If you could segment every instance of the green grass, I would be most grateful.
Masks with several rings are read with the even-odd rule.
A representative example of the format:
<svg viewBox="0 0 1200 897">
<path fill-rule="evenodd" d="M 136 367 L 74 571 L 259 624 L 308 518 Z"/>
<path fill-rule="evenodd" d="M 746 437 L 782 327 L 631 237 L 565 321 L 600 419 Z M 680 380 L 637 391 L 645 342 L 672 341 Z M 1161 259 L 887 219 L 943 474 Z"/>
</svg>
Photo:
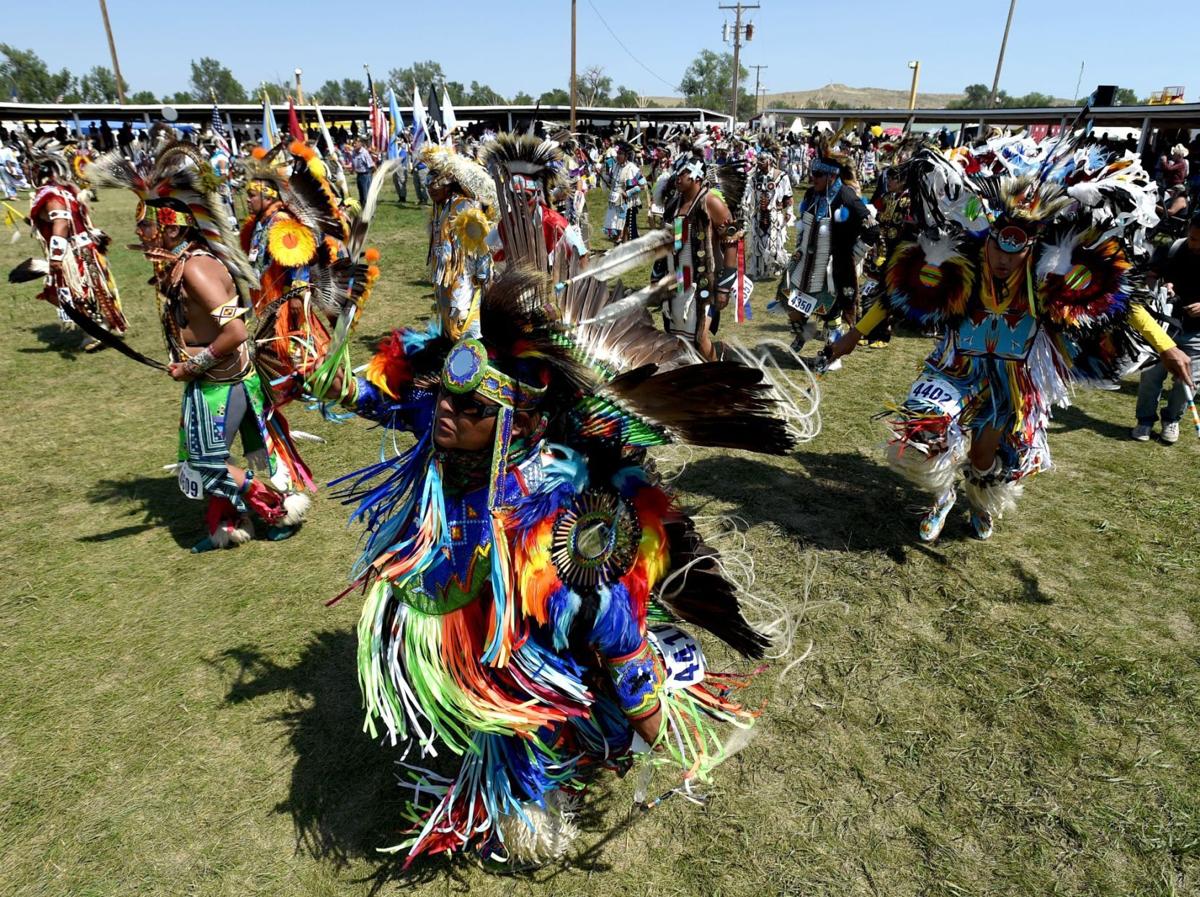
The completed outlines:
<svg viewBox="0 0 1200 897">
<path fill-rule="evenodd" d="M 702 452 L 680 481 L 683 502 L 702 513 L 733 512 L 745 519 L 762 586 L 801 616 L 797 648 L 813 650 L 778 686 L 776 669 L 761 676 L 750 699 L 770 701 L 754 741 L 720 770 L 707 808 L 673 799 L 649 814 L 628 813 L 634 781 L 609 778 L 592 795 L 593 812 L 574 867 L 516 880 L 490 878 L 467 863 L 427 863 L 408 876 L 373 848 L 393 843 L 400 823 L 391 751 L 362 735 L 353 653 L 357 600 L 323 606 L 343 586 L 359 534 L 346 526 L 346 510 L 322 493 L 310 523 L 295 540 L 193 557 L 186 549 L 201 536 L 200 504 L 187 502 L 162 466 L 173 461 L 180 387 L 110 352 L 78 355 L 29 285 L 6 288 L 0 311 L 0 571 L 0 890 L 11 895 L 303 895 L 389 893 L 712 895 L 1163 895 L 1200 893 L 1200 711 L 1196 443 L 1188 432 L 1176 447 L 1128 442 L 1133 391 L 1080 393 L 1077 407 L 1056 417 L 1050 436 L 1059 470 L 1031 483 L 1018 518 L 1001 522 L 990 544 L 971 542 L 961 509 L 935 548 L 915 542 L 917 495 L 880 464 L 881 425 L 871 415 L 905 392 L 928 341 L 902 337 L 887 351 L 860 351 L 824 383 L 824 429 L 816 441 L 780 460 Z M 422 211 L 386 206 L 375 231 L 385 275 L 365 315 L 357 354 L 365 360 L 370 339 L 427 311 Z M 291 421 L 329 441 L 301 446 L 322 481 L 376 458 L 380 436 L 359 420 L 334 427 L 297 408 Z M 138 348 L 162 357 L 145 260 L 123 249 L 112 256 Z M 132 199 L 106 192 L 94 214 L 120 245 L 131 239 Z M 758 306 L 753 324 L 725 328 L 747 342 L 786 329 Z M 0 247 L 0 268 L 7 269 L 36 248 L 29 240 Z"/>
</svg>

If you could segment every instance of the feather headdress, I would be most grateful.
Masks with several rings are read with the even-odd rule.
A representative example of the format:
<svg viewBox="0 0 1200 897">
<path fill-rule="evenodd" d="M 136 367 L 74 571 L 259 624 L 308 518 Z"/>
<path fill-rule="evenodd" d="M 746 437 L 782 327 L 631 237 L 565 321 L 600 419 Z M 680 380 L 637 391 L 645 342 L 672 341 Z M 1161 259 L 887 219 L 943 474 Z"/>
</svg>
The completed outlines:
<svg viewBox="0 0 1200 897">
<path fill-rule="evenodd" d="M 455 185 L 461 193 L 480 202 L 488 216 L 493 218 L 497 204 L 495 186 L 492 178 L 484 167 L 447 147 L 436 145 L 426 145 L 421 154 L 421 161 L 429 170 L 429 186 Z"/>
<path fill-rule="evenodd" d="M 146 206 L 170 208 L 185 215 L 206 246 L 227 268 L 240 295 L 248 302 L 251 291 L 258 288 L 258 279 L 249 260 L 239 247 L 237 236 L 229 225 L 228 211 L 217 191 L 219 179 L 200 150 L 189 143 L 172 143 L 159 153 L 148 171 L 136 169 L 120 152 L 108 153 L 85 167 L 85 176 L 97 185 L 122 187 L 135 193 Z"/>
<path fill-rule="evenodd" d="M 63 182 L 69 181 L 72 176 L 71 164 L 67 158 L 64 147 L 55 138 L 43 137 L 32 143 L 27 141 L 25 146 L 26 154 L 38 175 L 40 181 L 52 176 Z"/>
<path fill-rule="evenodd" d="M 555 191 L 567 187 L 569 180 L 566 169 L 566 157 L 560 144 L 552 140 L 543 140 L 534 136 L 502 133 L 486 147 L 484 163 L 492 174 L 506 183 L 512 175 L 522 175 L 538 179 L 542 184 L 544 196 L 548 199 Z"/>
</svg>

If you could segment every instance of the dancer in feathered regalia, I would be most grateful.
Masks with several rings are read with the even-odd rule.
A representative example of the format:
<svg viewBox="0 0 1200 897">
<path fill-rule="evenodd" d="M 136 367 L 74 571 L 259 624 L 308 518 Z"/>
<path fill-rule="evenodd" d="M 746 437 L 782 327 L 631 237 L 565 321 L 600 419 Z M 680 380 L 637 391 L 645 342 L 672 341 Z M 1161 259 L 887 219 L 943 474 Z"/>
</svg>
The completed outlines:
<svg viewBox="0 0 1200 897">
<path fill-rule="evenodd" d="M 673 242 L 671 260 L 660 260 L 652 272 L 655 278 L 669 277 L 668 270 L 674 271 L 673 293 L 663 307 L 665 329 L 691 345 L 706 361 L 720 358 L 719 346 L 712 339 L 719 327 L 722 313 L 737 292 L 741 276 L 738 263 L 738 249 L 744 234 L 731 209 L 741 209 L 746 177 L 742 162 L 708 166 L 698 153 L 689 150 L 675 159 L 673 176 L 663 186 L 664 221 L 669 222 Z"/>
<path fill-rule="evenodd" d="M 60 317 L 66 325 L 84 328 L 82 348 L 89 352 L 104 348 L 104 343 L 89 331 L 97 327 L 118 334 L 125 332 L 126 325 L 115 280 L 109 268 L 106 252 L 109 242 L 108 236 L 94 226 L 80 190 L 72 181 L 72 166 L 56 140 L 46 138 L 28 146 L 27 153 L 34 172 L 37 189 L 31 201 L 30 216 L 37 237 L 45 248 L 45 260 L 27 260 L 10 273 L 10 282 L 21 282 L 43 277 L 45 285 L 40 297 L 58 308 Z"/>
<path fill-rule="evenodd" d="M 493 182 L 483 167 L 449 148 L 438 146 L 427 146 L 422 153 L 426 182 L 432 204 L 428 260 L 430 278 L 434 287 L 436 309 L 444 334 L 453 339 L 478 332 L 478 299 L 491 276 L 491 255 L 485 239 L 495 220 L 495 199 Z"/>
<path fill-rule="evenodd" d="M 138 195 L 137 228 L 143 253 L 153 263 L 160 318 L 170 357 L 169 374 L 185 384 L 179 440 L 179 486 L 190 499 L 207 500 L 207 536 L 192 549 L 195 553 L 239 544 L 253 537 L 251 512 L 268 525 L 267 537 L 276 541 L 294 534 L 310 504 L 302 489 L 314 485 L 290 438 L 287 423 L 271 403 L 269 385 L 258 371 L 246 321 L 252 292 L 259 282 L 229 225 L 226 207 L 217 192 L 218 180 L 204 156 L 191 144 L 173 144 L 162 149 L 149 172 L 138 171 L 119 153 L 110 153 L 87 168 L 87 176 L 95 183 L 126 187 Z M 231 446 L 240 433 L 248 468 L 232 463 Z"/>
<path fill-rule="evenodd" d="M 626 143 L 618 143 L 615 152 L 615 163 L 603 171 L 610 193 L 603 225 L 606 236 L 617 244 L 638 238 L 638 226 L 637 217 L 647 185 L 640 168 L 634 160 L 632 147 Z"/>
<path fill-rule="evenodd" d="M 828 359 L 846 354 L 892 310 L 924 326 L 944 325 L 946 330 L 892 422 L 889 461 L 931 495 L 934 503 L 919 525 L 922 540 L 937 539 L 954 504 L 957 477 L 963 475 L 974 535 L 987 540 L 998 517 L 1013 509 L 1027 478 L 1052 466 L 1046 432 L 1052 406 L 1067 406 L 1071 384 L 1111 380 L 1137 351 L 1134 337 L 1145 338 L 1175 377 L 1191 382 L 1188 361 L 1139 303 L 1131 262 L 1147 227 L 1154 224 L 1153 185 L 1134 156 L 1113 159 L 1096 150 L 1075 149 L 1071 140 L 1035 147 L 1035 159 L 1005 141 L 961 156 L 963 168 L 933 150 L 924 150 L 905 166 L 918 236 L 894 249 L 886 271 L 887 298 L 872 308 L 855 329 L 825 351 Z M 1002 170 L 1005 176 L 966 173 Z"/>
<path fill-rule="evenodd" d="M 750 658 L 762 656 L 768 640 L 748 624 L 715 554 L 641 464 L 645 448 L 674 441 L 782 453 L 792 444 L 760 371 L 732 362 L 689 365 L 686 347 L 637 313 L 599 323 L 598 314 L 620 293 L 584 272 L 550 286 L 544 235 L 517 183 L 525 174 L 499 165 L 497 175 L 506 268 L 482 292 L 478 335 L 452 338 L 438 328 L 397 331 L 386 341 L 342 401 L 361 415 L 416 435 L 412 448 L 342 479 L 343 495 L 369 530 L 352 584 L 367 594 L 358 626 L 358 664 L 369 729 L 430 755 L 446 750 L 462 758 L 458 772 L 448 780 L 414 768 L 419 806 L 412 807 L 412 836 L 397 848 L 409 856 L 475 848 L 487 865 L 508 870 L 564 855 L 572 833 L 570 805 L 599 770 L 641 763 L 677 766 L 676 782 L 688 790 L 707 779 L 725 754 L 717 723 L 747 728 L 754 718 L 733 695 L 742 679 L 706 670 L 701 649 L 681 623 L 703 627 Z M 556 265 L 569 264 L 570 254 L 560 245 Z"/>
<path fill-rule="evenodd" d="M 821 321 L 826 324 L 829 340 L 840 336 L 838 326 L 841 321 L 853 326 L 857 316 L 858 264 L 866 251 L 861 239 L 870 215 L 861 197 L 852 185 L 855 174 L 852 159 L 835 149 L 836 136 L 824 142 L 811 166 L 811 185 L 800 203 L 797 245 L 778 291 L 777 299 L 784 301 L 794 337 L 792 347 L 797 352 L 816 335 Z"/>
<path fill-rule="evenodd" d="M 788 228 L 794 220 L 792 186 L 788 175 L 778 167 L 776 155 L 778 148 L 773 146 L 765 147 L 757 154 L 754 168 L 748 178 L 744 216 L 747 226 L 745 260 L 747 276 L 755 280 L 777 277 L 788 260 L 787 237 Z"/>
<path fill-rule="evenodd" d="M 328 323 L 341 310 L 322 287 L 322 272 L 329 272 L 342 254 L 350 232 L 350 220 L 344 213 L 326 175 L 325 166 L 310 146 L 298 140 L 287 145 L 281 144 L 268 152 L 257 147 L 247 169 L 246 197 L 250 215 L 241 228 L 240 243 L 258 277 L 258 286 L 250 292 L 256 317 L 262 322 L 270 322 L 272 332 L 256 341 L 261 364 L 270 366 L 275 383 L 273 399 L 277 407 L 295 396 L 304 378 L 326 359 L 330 343 Z"/>
</svg>

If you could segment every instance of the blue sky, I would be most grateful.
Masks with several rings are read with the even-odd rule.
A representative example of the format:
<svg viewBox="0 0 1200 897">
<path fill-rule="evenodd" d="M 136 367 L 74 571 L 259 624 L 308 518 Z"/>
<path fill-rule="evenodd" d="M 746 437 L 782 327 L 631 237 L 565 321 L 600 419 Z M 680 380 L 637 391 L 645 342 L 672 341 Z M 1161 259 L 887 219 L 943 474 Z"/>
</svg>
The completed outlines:
<svg viewBox="0 0 1200 897">
<path fill-rule="evenodd" d="M 186 4 L 138 0 L 107 0 L 124 76 L 134 90 L 149 89 L 161 94 L 188 88 L 189 59 L 211 55 L 223 61 L 247 87 L 263 80 L 290 80 L 294 67 L 303 67 L 305 88 L 313 89 L 328 78 L 361 77 L 366 62 L 376 76 L 417 59 L 437 59 L 451 80 L 485 82 L 508 97 L 521 90 L 534 94 L 566 84 L 569 71 L 569 0 L 398 2 L 389 4 L 292 1 L 279 3 L 214 0 Z M 766 64 L 761 80 L 770 92 L 814 88 L 833 81 L 863 87 L 908 88 L 908 59 L 922 60 L 921 89 L 938 92 L 960 91 L 969 82 L 991 83 L 1008 0 L 814 3 L 797 0 L 760 0 L 762 8 L 749 14 L 758 32 L 743 51 L 744 64 Z M 1085 63 L 1082 93 L 1102 82 L 1130 86 L 1141 96 L 1168 84 L 1186 84 L 1189 99 L 1200 97 L 1200 70 L 1191 51 L 1165 52 L 1162 23 L 1170 6 L 1099 0 L 1083 3 L 1018 0 L 1001 87 L 1014 95 L 1036 90 L 1064 97 L 1073 95 L 1081 61 Z M 726 17 L 716 1 L 578 0 L 578 68 L 601 64 L 614 81 L 647 95 L 669 94 L 693 56 L 702 48 L 722 50 L 721 27 Z M 37 51 L 54 69 L 66 66 L 79 73 L 97 64 L 110 65 L 97 2 L 91 0 L 17 4 L 6 13 L 1 41 Z M 1200 45 L 1200 15 L 1177 3 L 1169 43 L 1178 49 Z M 626 53 L 598 17 L 602 15 L 631 53 Z M 69 26 L 57 18 L 69 8 L 75 13 Z"/>
</svg>

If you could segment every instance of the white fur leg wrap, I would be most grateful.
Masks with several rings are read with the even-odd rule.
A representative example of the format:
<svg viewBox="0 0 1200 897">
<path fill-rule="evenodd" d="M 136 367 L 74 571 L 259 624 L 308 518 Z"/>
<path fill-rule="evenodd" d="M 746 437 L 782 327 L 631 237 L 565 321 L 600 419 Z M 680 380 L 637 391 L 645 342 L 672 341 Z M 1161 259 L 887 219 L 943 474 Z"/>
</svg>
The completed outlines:
<svg viewBox="0 0 1200 897">
<path fill-rule="evenodd" d="M 311 499 L 305 493 L 289 493 L 283 500 L 285 515 L 280 521 L 281 524 L 290 526 L 299 524 L 305 519 L 311 506 Z"/>
<path fill-rule="evenodd" d="M 513 864 L 543 864 L 563 858 L 578 835 L 578 830 L 573 821 L 575 815 L 572 799 L 561 791 L 554 791 L 547 795 L 545 809 L 531 802 L 522 805 L 523 819 L 518 815 L 504 815 L 499 821 L 500 834 Z"/>
<path fill-rule="evenodd" d="M 1015 512 L 1017 503 L 1023 492 L 1023 482 L 1006 479 L 998 463 L 991 470 L 985 473 L 975 470 L 968 462 L 964 479 L 964 492 L 971 507 L 987 514 L 996 519 L 1002 518 L 1005 513 Z"/>
<path fill-rule="evenodd" d="M 966 438 L 957 423 L 951 423 L 947 428 L 944 447 L 919 444 L 896 438 L 889 440 L 886 446 L 886 456 L 891 467 L 918 488 L 939 497 L 954 487 L 959 466 L 966 451 Z"/>
<path fill-rule="evenodd" d="M 253 539 L 254 533 L 253 522 L 248 518 L 242 518 L 236 527 L 230 524 L 220 524 L 214 532 L 210 534 L 210 539 L 217 548 L 226 548 L 241 545 Z"/>
</svg>

